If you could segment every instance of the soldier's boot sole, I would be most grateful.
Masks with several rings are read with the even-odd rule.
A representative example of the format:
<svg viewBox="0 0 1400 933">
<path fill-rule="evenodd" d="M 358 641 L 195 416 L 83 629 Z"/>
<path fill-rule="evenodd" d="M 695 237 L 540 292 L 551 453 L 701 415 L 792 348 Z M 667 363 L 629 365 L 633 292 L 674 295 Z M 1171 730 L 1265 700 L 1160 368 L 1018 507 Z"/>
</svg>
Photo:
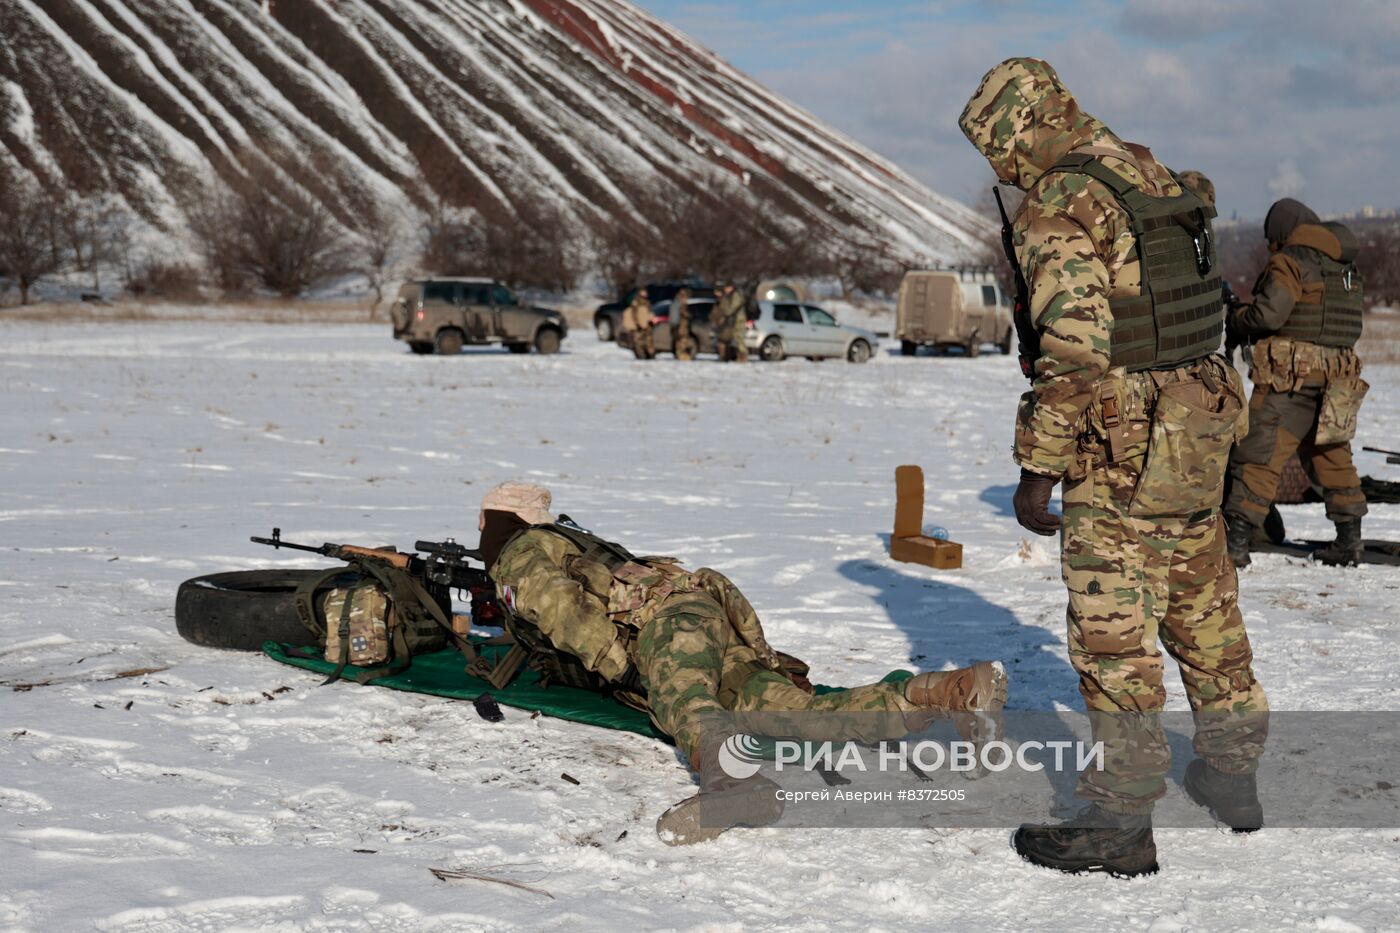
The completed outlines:
<svg viewBox="0 0 1400 933">
<path fill-rule="evenodd" d="M 1140 853 L 1127 853 L 1111 856 L 1099 854 L 1059 854 L 1047 851 L 1037 844 L 1036 833 L 1022 826 L 1013 836 L 1013 847 L 1023 860 L 1035 865 L 1069 874 L 1102 873 L 1124 879 L 1154 874 L 1160 870 L 1156 855 L 1155 844 L 1148 829 L 1147 844 Z"/>
<path fill-rule="evenodd" d="M 782 817 L 783 803 L 774 795 L 777 788 L 772 782 L 762 781 L 718 791 L 697 794 L 670 807 L 657 819 L 656 830 L 659 839 L 669 846 L 687 846 L 711 841 L 732 828 L 756 828 L 772 824 Z"/>
<path fill-rule="evenodd" d="M 1257 831 L 1263 827 L 1263 809 L 1256 796 L 1253 801 L 1236 802 L 1232 805 L 1224 804 L 1207 788 L 1208 765 L 1200 759 L 1195 759 L 1188 765 L 1183 781 L 1183 788 L 1192 801 L 1206 810 L 1216 822 L 1230 827 L 1234 834 L 1249 834 Z"/>
</svg>

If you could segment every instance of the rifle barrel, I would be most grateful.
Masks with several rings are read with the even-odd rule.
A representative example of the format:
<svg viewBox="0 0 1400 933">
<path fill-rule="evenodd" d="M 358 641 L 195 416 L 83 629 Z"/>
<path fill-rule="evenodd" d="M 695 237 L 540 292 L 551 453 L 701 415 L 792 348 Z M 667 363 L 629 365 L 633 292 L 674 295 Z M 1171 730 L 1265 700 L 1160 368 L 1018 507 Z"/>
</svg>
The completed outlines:
<svg viewBox="0 0 1400 933">
<path fill-rule="evenodd" d="M 284 548 L 321 554 L 325 553 L 324 548 L 293 543 L 283 540 L 279 537 L 275 538 L 267 538 L 254 536 L 250 538 L 251 542 L 274 547 L 279 549 Z"/>
</svg>

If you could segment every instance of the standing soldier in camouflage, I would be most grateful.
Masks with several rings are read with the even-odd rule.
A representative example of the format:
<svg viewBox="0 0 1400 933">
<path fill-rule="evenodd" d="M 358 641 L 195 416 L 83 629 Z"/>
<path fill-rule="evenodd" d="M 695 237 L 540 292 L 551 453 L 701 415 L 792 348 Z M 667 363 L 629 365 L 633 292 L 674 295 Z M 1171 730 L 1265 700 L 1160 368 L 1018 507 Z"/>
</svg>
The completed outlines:
<svg viewBox="0 0 1400 933">
<path fill-rule="evenodd" d="M 697 350 L 696 344 L 691 329 L 691 321 L 689 308 L 690 290 L 682 287 L 673 300 L 674 320 L 672 326 L 672 348 L 677 359 L 687 361 L 694 360 Z"/>
<path fill-rule="evenodd" d="M 653 311 L 645 287 L 639 287 L 633 300 L 624 315 L 624 329 L 626 329 L 628 315 L 631 315 L 632 341 L 632 348 L 636 358 L 646 360 L 654 359 L 655 355 L 653 332 Z"/>
<path fill-rule="evenodd" d="M 721 291 L 720 298 L 712 309 L 710 319 L 713 329 L 720 361 L 748 362 L 748 353 L 744 340 L 747 322 L 744 295 L 731 283 L 726 283 Z"/>
<path fill-rule="evenodd" d="M 1197 722 L 1196 759 L 1187 769 L 1187 792 L 1237 829 L 1257 828 L 1261 819 L 1253 777 L 1267 724 L 1265 695 L 1255 678 L 1219 507 L 1230 445 L 1245 427 L 1242 380 L 1218 353 L 1223 322 L 1210 219 L 1214 213 L 1141 146 L 1124 143 L 1097 119 L 1082 111 L 1047 62 L 1011 58 L 988 72 L 960 117 L 961 128 L 1003 182 L 1027 193 L 1006 237 L 1027 288 L 1016 308 L 1023 367 L 1033 384 L 1019 405 L 1014 448 L 1022 479 L 1013 500 L 1018 522 L 1039 535 L 1061 534 L 1062 572 L 1068 591 L 1068 649 L 1097 739 L 1106 742 L 1105 770 L 1082 773 L 1077 794 L 1091 803 L 1075 818 L 1060 826 L 1026 825 L 1015 833 L 1015 848 L 1030 862 L 1067 871 L 1104 870 L 1128 876 L 1157 870 L 1151 807 L 1164 793 L 1169 750 L 1156 716 L 1166 703 L 1159 638 L 1177 663 Z M 1048 511 L 1052 490 L 1063 481 L 1064 520 Z"/>
<path fill-rule="evenodd" d="M 1368 509 L 1350 447 L 1367 384 L 1360 378 L 1361 364 L 1353 348 L 1362 331 L 1363 296 L 1361 279 L 1353 264 L 1357 250 L 1356 238 L 1342 224 L 1322 224 L 1311 210 L 1291 198 L 1275 202 L 1264 220 L 1271 255 L 1254 288 L 1252 301 L 1230 312 L 1228 327 L 1244 342 L 1252 342 L 1250 376 L 1254 388 L 1250 403 L 1250 432 L 1232 453 L 1230 468 L 1233 481 L 1226 506 L 1230 555 L 1237 567 L 1249 566 L 1250 539 L 1274 501 L 1284 466 L 1297 452 L 1314 480 L 1323 487 L 1327 515 L 1336 525 L 1336 542 L 1317 553 L 1318 559 L 1333 565 L 1357 564 L 1362 549 L 1361 522 Z"/>
<path fill-rule="evenodd" d="M 701 821 L 701 800 L 736 803 L 746 822 L 775 821 L 773 785 L 765 781 L 736 782 L 722 773 L 718 757 L 722 739 L 705 727 L 707 718 L 723 712 L 783 711 L 886 714 L 859 720 L 880 733 L 852 736 L 870 741 L 899 737 L 926 726 L 932 713 L 1000 712 L 1007 694 L 1007 677 L 1000 664 L 985 661 L 959 670 L 919 674 L 902 683 L 878 683 L 815 697 L 798 664 L 770 648 L 753 607 L 733 583 L 715 570 L 685 571 L 674 558 L 639 557 L 551 513 L 551 492 L 537 485 L 510 482 L 494 488 L 483 498 L 479 520 L 482 557 L 496 586 L 509 631 L 537 655 L 564 656 L 596 681 L 595 688 L 614 693 L 647 710 L 658 728 L 672 737 L 701 781 L 702 793 L 672 807 L 658 819 L 657 832 L 669 844 L 689 844 L 713 838 L 723 829 Z"/>
</svg>

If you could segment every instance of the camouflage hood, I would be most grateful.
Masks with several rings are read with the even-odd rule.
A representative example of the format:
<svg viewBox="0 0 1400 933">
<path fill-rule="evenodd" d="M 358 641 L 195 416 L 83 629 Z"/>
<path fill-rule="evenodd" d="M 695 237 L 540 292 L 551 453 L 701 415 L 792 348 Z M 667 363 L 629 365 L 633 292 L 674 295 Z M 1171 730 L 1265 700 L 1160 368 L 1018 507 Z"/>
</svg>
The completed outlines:
<svg viewBox="0 0 1400 933">
<path fill-rule="evenodd" d="M 963 111 L 958 124 L 971 143 L 987 158 L 1000 180 L 1028 191 L 1049 168 L 1075 149 L 1092 143 L 1119 149 L 1123 146 L 1102 122 L 1082 111 L 1048 62 L 1029 58 L 1008 59 L 988 72 Z"/>
</svg>

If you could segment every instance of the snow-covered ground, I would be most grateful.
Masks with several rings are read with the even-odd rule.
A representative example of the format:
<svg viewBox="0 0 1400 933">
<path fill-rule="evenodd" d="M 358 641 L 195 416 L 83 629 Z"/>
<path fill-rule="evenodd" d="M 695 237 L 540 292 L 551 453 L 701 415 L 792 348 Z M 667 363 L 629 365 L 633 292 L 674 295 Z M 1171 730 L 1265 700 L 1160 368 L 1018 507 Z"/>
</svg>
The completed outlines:
<svg viewBox="0 0 1400 933">
<path fill-rule="evenodd" d="M 477 498 L 499 479 L 528 476 L 554 487 L 558 508 L 644 552 L 671 553 L 728 572 L 759 607 L 774 643 L 811 661 L 819 681 L 855 684 L 899 667 L 942 668 L 989 656 L 1007 661 L 1016 709 L 1077 708 L 1077 689 L 1063 651 L 1063 595 L 1052 545 L 1025 535 L 1011 518 L 1010 424 L 1022 380 L 1007 357 L 901 359 L 886 352 L 870 364 L 642 364 L 580 330 L 554 359 L 473 350 L 456 359 L 415 358 L 377 326 L 285 326 L 200 322 L 52 326 L 0 322 L 0 929 L 47 930 L 315 929 L 320 930 L 931 928 L 1394 929 L 1400 910 L 1400 842 L 1395 831 L 1267 830 L 1244 838 L 1213 830 L 1158 830 L 1162 874 L 1133 882 L 1060 876 L 1020 862 L 1002 830 L 742 830 L 691 850 L 664 847 L 651 829 L 657 813 L 692 790 L 672 748 L 643 738 L 509 711 L 502 725 L 484 723 L 467 704 L 319 680 L 255 655 L 196 649 L 175 635 L 171 609 L 179 581 L 202 572 L 296 563 L 246 540 L 277 525 L 293 540 L 400 544 L 452 535 L 472 542 Z M 1242 580 L 1259 673 L 1276 709 L 1400 709 L 1400 680 L 1394 663 L 1400 572 L 1373 566 L 1343 573 L 1267 555 Z M 894 466 L 920 462 L 929 475 L 929 521 L 966 544 L 966 568 L 944 573 L 888 561 L 883 540 L 892 519 Z M 1374 442 L 1400 435 L 1400 367 L 1373 367 L 1361 433 Z M 465 869 L 525 883 L 553 896 L 475 880 L 440 882 L 429 868 Z M 1328 534 L 1319 506 L 1287 509 L 1294 535 Z M 1400 507 L 1376 507 L 1367 525 L 1371 536 L 1400 537 Z M 1362 470 L 1385 476 L 1385 467 L 1367 454 Z"/>
</svg>

